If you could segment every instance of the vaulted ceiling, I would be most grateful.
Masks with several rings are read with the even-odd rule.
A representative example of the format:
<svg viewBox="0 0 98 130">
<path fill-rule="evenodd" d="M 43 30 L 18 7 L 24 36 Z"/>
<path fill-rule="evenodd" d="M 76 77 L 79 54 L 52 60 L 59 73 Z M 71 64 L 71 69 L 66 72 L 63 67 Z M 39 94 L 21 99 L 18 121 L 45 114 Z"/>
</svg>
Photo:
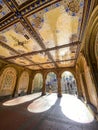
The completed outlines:
<svg viewBox="0 0 98 130">
<path fill-rule="evenodd" d="M 0 0 L 0 56 L 3 60 L 17 64 L 33 70 L 46 69 L 64 67 L 74 67 L 77 59 L 81 41 L 80 40 L 81 27 L 83 19 L 84 4 L 84 0 Z"/>
</svg>

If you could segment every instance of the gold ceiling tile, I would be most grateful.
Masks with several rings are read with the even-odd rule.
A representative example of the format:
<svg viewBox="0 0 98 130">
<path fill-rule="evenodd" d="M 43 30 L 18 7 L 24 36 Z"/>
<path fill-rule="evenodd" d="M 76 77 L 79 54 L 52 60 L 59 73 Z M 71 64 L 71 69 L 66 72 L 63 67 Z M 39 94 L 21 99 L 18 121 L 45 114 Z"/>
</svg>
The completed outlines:
<svg viewBox="0 0 98 130">
<path fill-rule="evenodd" d="M 54 64 L 52 63 L 48 63 L 50 64 L 45 64 L 41 65 L 44 69 L 55 68 Z"/>
<path fill-rule="evenodd" d="M 15 0 L 18 5 L 20 5 L 26 2 L 27 1 L 29 0 Z"/>
<path fill-rule="evenodd" d="M 28 66 L 26 67 L 32 70 L 37 70 L 42 69 L 40 67 L 36 65 L 37 66 L 34 65 L 32 66 Z"/>
<path fill-rule="evenodd" d="M 41 63 L 50 62 L 50 60 L 47 55 L 43 52 L 44 53 L 39 53 L 35 55 L 32 55 L 26 57 L 37 63 Z"/>
<path fill-rule="evenodd" d="M 2 46 L 0 46 L 0 57 L 5 58 L 16 55 L 15 53 L 7 49 Z"/>
<path fill-rule="evenodd" d="M 16 64 L 24 66 L 25 65 L 30 65 L 32 63 L 27 60 L 23 58 L 18 58 L 16 59 L 10 59 L 9 61 L 16 63 Z"/>
<path fill-rule="evenodd" d="M 2 37 L 1 41 L 2 39 L 2 43 L 3 42 L 11 47 L 20 53 L 21 53 L 21 54 L 30 52 L 35 51 L 41 50 L 41 48 L 37 42 L 26 30 L 22 25 L 20 22 L 17 23 L 4 30 L 0 32 L 0 37 Z M 6 43 L 5 41 L 6 38 Z"/>
<path fill-rule="evenodd" d="M 71 3 L 69 0 L 67 1 L 63 0 L 59 2 L 50 6 L 44 9 L 39 12 L 36 13 L 29 16 L 28 19 L 29 20 L 31 24 L 40 35 L 44 41 L 46 48 L 50 48 L 56 46 L 67 44 L 76 41 L 78 41 L 79 34 L 80 30 L 79 29 L 81 25 L 81 23 L 80 19 L 82 19 L 83 9 L 83 5 L 82 7 L 84 1 L 82 0 L 79 1 L 78 4 L 78 6 L 76 0 L 75 0 Z M 73 12 L 69 10 L 71 10 L 73 4 L 77 5 L 74 7 L 76 8 L 73 15 Z M 40 19 L 37 21 L 41 21 L 39 22 L 34 22 L 38 20 L 36 19 Z M 82 1 L 82 5 L 81 3 Z M 67 9 L 68 7 L 68 11 Z"/>
<path fill-rule="evenodd" d="M 59 62 L 57 63 L 59 67 L 73 67 L 74 65 L 74 61 L 73 60 L 71 61 L 64 61 L 66 62 L 62 61 L 64 62 Z"/>
<path fill-rule="evenodd" d="M 2 18 L 11 12 L 11 11 L 7 5 L 5 4 L 3 0 L 0 0 L 0 20 Z"/>
</svg>

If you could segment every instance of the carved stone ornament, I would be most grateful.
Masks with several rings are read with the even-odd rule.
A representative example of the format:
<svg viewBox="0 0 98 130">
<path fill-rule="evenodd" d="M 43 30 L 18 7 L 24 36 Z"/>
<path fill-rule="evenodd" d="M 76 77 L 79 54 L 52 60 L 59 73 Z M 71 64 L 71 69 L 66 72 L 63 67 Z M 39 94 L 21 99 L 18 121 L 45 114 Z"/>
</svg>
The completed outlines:
<svg viewBox="0 0 98 130">
<path fill-rule="evenodd" d="M 74 13 L 78 13 L 79 9 L 79 2 L 77 0 L 73 0 L 69 2 L 68 5 L 69 10 L 73 12 Z"/>
</svg>

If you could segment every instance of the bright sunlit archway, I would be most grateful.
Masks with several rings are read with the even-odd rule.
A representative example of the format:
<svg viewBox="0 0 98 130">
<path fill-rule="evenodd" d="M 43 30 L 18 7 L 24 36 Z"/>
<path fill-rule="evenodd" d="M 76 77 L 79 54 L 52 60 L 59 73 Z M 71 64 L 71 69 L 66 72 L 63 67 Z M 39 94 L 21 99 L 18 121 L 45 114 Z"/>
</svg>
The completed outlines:
<svg viewBox="0 0 98 130">
<path fill-rule="evenodd" d="M 47 74 L 46 83 L 46 92 L 51 93 L 57 93 L 57 85 L 58 87 L 57 82 L 57 77 L 55 73 L 54 72 L 50 72 Z"/>
<path fill-rule="evenodd" d="M 62 89 L 62 93 L 65 93 L 75 95 L 77 94 L 77 88 L 76 81 L 74 76 L 71 72 L 67 71 L 65 71 L 64 73 L 63 71 L 61 78 L 62 76 L 61 83 Z"/>
<path fill-rule="evenodd" d="M 42 74 L 38 73 L 37 73 L 34 78 L 32 84 L 32 93 L 37 92 L 41 92 L 41 91 L 43 84 L 43 79 Z"/>
</svg>

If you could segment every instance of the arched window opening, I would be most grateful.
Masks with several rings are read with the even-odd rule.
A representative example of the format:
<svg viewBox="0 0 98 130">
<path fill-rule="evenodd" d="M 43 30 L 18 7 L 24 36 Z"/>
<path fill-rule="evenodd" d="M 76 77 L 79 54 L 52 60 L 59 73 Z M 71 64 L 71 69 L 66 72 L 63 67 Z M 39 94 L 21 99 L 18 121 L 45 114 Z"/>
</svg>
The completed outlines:
<svg viewBox="0 0 98 130">
<path fill-rule="evenodd" d="M 57 87 L 58 89 L 57 84 L 57 77 L 55 73 L 54 72 L 50 72 L 47 74 L 46 83 L 46 92 L 51 93 L 57 93 Z"/>
<path fill-rule="evenodd" d="M 65 93 L 75 95 L 77 94 L 77 88 L 76 81 L 72 73 L 68 71 L 66 71 L 62 73 L 61 85 L 62 87 L 62 93 Z"/>
<path fill-rule="evenodd" d="M 32 92 L 30 93 L 41 92 L 43 85 L 43 79 L 42 74 L 39 73 L 35 75 L 32 85 Z"/>
<path fill-rule="evenodd" d="M 27 71 L 24 71 L 21 75 L 21 76 L 19 80 L 18 87 L 18 95 L 21 96 L 25 95 L 27 93 L 29 82 L 29 75 Z"/>
</svg>

